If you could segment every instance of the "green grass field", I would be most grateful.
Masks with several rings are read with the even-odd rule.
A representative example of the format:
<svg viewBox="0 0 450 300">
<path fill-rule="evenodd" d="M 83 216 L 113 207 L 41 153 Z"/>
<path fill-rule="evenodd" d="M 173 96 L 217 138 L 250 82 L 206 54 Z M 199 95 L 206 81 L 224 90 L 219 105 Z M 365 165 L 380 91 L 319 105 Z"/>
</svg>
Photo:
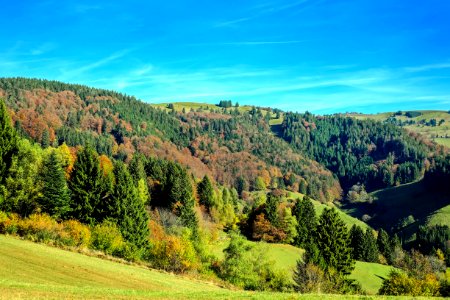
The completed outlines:
<svg viewBox="0 0 450 300">
<path fill-rule="evenodd" d="M 149 269 L 143 267 L 119 263 L 30 242 L 11 237 L 0 235 L 0 299 L 166 299 L 311 299 L 411 299 L 407 297 L 350 296 L 330 295 L 301 295 L 294 293 L 267 293 L 240 291 L 234 291 L 220 287 L 213 283 Z M 360 275 L 365 276 L 365 272 Z"/>
</svg>

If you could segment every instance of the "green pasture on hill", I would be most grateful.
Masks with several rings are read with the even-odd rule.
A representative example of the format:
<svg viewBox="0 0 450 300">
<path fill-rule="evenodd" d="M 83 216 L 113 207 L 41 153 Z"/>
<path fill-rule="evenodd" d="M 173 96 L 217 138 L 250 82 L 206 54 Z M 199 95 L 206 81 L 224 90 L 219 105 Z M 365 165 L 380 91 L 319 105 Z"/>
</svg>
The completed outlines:
<svg viewBox="0 0 450 300">
<path fill-rule="evenodd" d="M 125 264 L 88 256 L 22 240 L 12 237 L 0 235 L 0 299 L 166 299 L 306 299 L 326 300 L 331 299 L 410 299 L 406 297 L 354 296 L 340 295 L 301 295 L 294 293 L 267 293 L 240 291 L 234 291 L 220 287 L 213 283 L 149 269 L 143 267 Z"/>
</svg>

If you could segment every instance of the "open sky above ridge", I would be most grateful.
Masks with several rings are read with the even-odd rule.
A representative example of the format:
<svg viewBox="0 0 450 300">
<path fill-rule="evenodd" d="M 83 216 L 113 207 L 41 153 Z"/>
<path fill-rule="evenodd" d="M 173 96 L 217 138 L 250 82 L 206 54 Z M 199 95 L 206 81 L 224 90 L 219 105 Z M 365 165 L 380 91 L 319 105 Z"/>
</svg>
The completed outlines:
<svg viewBox="0 0 450 300">
<path fill-rule="evenodd" d="M 51 79 L 120 91 L 148 102 L 190 101 L 216 103 L 223 99 L 244 104 L 275 107 L 287 110 L 327 113 L 353 111 L 372 112 L 420 109 L 450 109 L 450 0 L 419 0 L 366 0 L 350 1 L 344 0 L 190 1 L 169 0 L 163 1 L 48 1 L 7 1 L 2 4 L 0 43 L 0 77 L 18 76 Z"/>
</svg>

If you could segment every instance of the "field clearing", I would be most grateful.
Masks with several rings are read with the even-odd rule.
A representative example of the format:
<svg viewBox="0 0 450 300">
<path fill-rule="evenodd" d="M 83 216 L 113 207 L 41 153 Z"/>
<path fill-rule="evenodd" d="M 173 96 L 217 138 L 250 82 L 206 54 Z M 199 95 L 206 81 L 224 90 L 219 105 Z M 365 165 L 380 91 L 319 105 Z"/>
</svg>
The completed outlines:
<svg viewBox="0 0 450 300">
<path fill-rule="evenodd" d="M 117 299 L 303 299 L 307 300 L 312 299 L 322 300 L 333 299 L 409 299 L 410 297 L 353 296 L 329 295 L 301 295 L 294 293 L 277 293 L 237 291 L 222 288 L 213 283 L 149 269 L 143 267 L 119 263 L 88 256 L 22 240 L 8 236 L 0 235 L 0 295 L 0 299 Z"/>
</svg>

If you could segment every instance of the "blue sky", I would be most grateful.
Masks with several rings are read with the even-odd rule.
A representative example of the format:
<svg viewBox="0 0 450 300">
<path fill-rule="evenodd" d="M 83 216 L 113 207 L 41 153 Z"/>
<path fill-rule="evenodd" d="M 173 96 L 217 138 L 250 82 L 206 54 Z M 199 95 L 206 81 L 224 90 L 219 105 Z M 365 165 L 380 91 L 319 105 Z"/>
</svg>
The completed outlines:
<svg viewBox="0 0 450 300">
<path fill-rule="evenodd" d="M 120 91 L 150 102 L 190 101 L 216 103 L 225 98 L 244 104 L 278 107 L 284 110 L 309 111 L 322 114 L 349 111 L 372 112 L 417 109 L 450 109 L 450 0 L 378 0 L 328 1 L 324 0 L 196 1 L 59 1 L 8 1 L 2 4 L 2 16 L 0 20 L 0 77 L 18 76 L 51 79 Z"/>
</svg>

